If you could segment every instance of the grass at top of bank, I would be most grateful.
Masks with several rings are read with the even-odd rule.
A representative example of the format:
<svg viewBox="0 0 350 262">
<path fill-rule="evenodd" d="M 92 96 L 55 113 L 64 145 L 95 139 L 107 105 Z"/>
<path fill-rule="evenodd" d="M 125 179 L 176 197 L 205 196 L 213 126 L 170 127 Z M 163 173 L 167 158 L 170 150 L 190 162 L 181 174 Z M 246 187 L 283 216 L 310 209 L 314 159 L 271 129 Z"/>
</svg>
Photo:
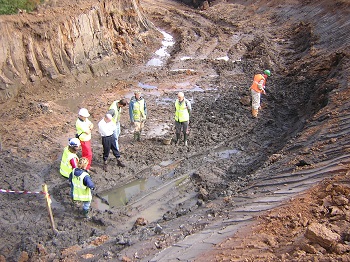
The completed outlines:
<svg viewBox="0 0 350 262">
<path fill-rule="evenodd" d="M 0 0 L 0 15 L 9 15 L 18 13 L 19 10 L 24 10 L 29 12 L 34 10 L 39 4 L 44 2 L 46 0 Z"/>
</svg>

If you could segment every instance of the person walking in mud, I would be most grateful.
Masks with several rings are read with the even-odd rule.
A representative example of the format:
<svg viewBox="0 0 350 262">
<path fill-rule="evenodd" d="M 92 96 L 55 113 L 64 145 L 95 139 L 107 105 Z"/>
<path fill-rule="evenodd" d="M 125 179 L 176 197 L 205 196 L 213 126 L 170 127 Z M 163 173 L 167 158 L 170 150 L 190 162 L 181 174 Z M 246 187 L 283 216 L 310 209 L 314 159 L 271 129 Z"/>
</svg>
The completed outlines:
<svg viewBox="0 0 350 262">
<path fill-rule="evenodd" d="M 270 70 L 263 70 L 265 71 L 261 74 L 256 74 L 254 77 L 253 82 L 251 86 L 252 107 L 252 116 L 257 119 L 259 109 L 261 109 L 260 106 L 261 94 L 266 94 L 265 90 L 265 86 L 267 78 L 267 77 L 271 75 L 271 74 Z"/>
<path fill-rule="evenodd" d="M 186 99 L 183 92 L 179 92 L 177 96 L 177 98 L 175 102 L 175 126 L 176 138 L 174 142 L 175 145 L 179 142 L 181 134 L 181 130 L 183 134 L 184 144 L 186 146 L 188 146 L 187 137 L 188 135 L 189 121 L 192 109 L 190 101 Z"/>
<path fill-rule="evenodd" d="M 146 103 L 144 99 L 141 95 L 141 91 L 137 90 L 134 92 L 134 96 L 131 99 L 129 105 L 129 113 L 131 124 L 135 125 L 134 126 L 134 140 L 136 141 L 140 141 L 141 139 L 141 134 L 144 127 L 144 124 L 146 120 L 147 116 L 147 107 Z"/>
<path fill-rule="evenodd" d="M 115 139 L 113 133 L 115 129 L 116 129 L 115 124 L 112 120 L 113 118 L 111 114 L 107 113 L 104 117 L 98 124 L 99 132 L 101 135 L 102 139 L 103 151 L 104 171 L 107 172 L 108 157 L 111 149 L 113 154 L 116 157 L 117 161 L 117 166 L 121 167 L 125 167 L 125 165 L 120 159 L 120 153 L 117 148 L 116 146 Z"/>
<path fill-rule="evenodd" d="M 60 172 L 63 177 L 68 178 L 73 169 L 77 167 L 78 162 L 78 158 L 77 153 L 81 144 L 79 139 L 77 138 L 71 138 L 70 140 L 69 138 L 68 146 L 65 147 L 62 155 L 60 167 Z"/>
<path fill-rule="evenodd" d="M 112 119 L 116 126 L 116 128 L 113 133 L 116 145 L 116 147 L 120 153 L 119 142 L 119 136 L 121 132 L 120 119 L 123 106 L 124 108 L 127 104 L 127 103 L 124 98 L 120 100 L 117 100 L 112 103 L 107 113 L 111 114 L 113 118 Z"/>
<path fill-rule="evenodd" d="M 83 215 L 87 218 L 89 217 L 88 213 L 90 208 L 92 197 L 91 190 L 95 190 L 95 186 L 87 170 L 89 162 L 88 158 L 83 157 L 79 159 L 77 168 L 73 169 L 69 176 L 69 180 L 71 187 L 71 196 L 73 201 L 83 201 Z"/>
<path fill-rule="evenodd" d="M 78 118 L 76 122 L 76 129 L 77 133 L 76 135 L 79 139 L 81 143 L 82 153 L 82 157 L 86 157 L 89 161 L 87 168 L 87 170 L 90 170 L 91 166 L 92 158 L 91 137 L 91 132 L 93 128 L 93 124 L 88 118 L 90 115 L 87 109 L 85 108 L 81 108 L 78 114 Z"/>
</svg>

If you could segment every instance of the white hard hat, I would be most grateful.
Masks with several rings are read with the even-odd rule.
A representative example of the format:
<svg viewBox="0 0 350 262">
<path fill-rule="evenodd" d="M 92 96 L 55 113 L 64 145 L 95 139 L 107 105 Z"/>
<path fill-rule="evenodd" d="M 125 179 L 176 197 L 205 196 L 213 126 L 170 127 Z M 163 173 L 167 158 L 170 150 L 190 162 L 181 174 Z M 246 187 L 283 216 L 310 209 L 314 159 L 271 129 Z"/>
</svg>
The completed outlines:
<svg viewBox="0 0 350 262">
<path fill-rule="evenodd" d="M 81 116 L 85 117 L 89 117 L 90 115 L 87 109 L 86 108 L 82 108 L 80 109 L 78 114 Z"/>
<path fill-rule="evenodd" d="M 77 138 L 71 138 L 70 140 L 69 138 L 69 142 L 68 145 L 74 147 L 79 147 L 81 144 L 79 139 Z"/>
</svg>

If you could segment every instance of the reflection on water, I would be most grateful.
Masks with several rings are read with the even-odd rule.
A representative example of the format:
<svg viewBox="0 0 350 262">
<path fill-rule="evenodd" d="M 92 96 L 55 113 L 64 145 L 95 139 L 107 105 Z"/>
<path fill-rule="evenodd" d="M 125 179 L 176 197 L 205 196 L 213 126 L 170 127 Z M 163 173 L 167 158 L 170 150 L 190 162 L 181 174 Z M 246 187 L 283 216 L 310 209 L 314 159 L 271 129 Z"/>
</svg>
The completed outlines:
<svg viewBox="0 0 350 262">
<path fill-rule="evenodd" d="M 161 124 L 157 124 L 152 126 L 152 129 L 147 132 L 146 136 L 149 137 L 160 137 L 166 134 L 168 131 L 170 127 L 165 123 Z"/>
<path fill-rule="evenodd" d="M 148 90 L 157 89 L 157 86 L 150 85 L 139 82 L 138 85 L 140 87 L 145 90 Z"/>
<path fill-rule="evenodd" d="M 228 159 L 231 155 L 236 154 L 239 152 L 237 149 L 225 149 L 227 150 L 219 151 L 217 153 L 218 157 L 224 159 Z"/>
<path fill-rule="evenodd" d="M 183 61 L 192 59 L 192 57 L 186 56 L 182 57 L 181 56 L 180 60 Z"/>
<path fill-rule="evenodd" d="M 217 60 L 221 60 L 228 61 L 229 59 L 229 57 L 227 56 L 223 56 L 225 57 L 221 57 L 217 58 Z"/>
<path fill-rule="evenodd" d="M 153 58 L 147 62 L 147 66 L 160 66 L 164 63 L 163 62 L 161 59 L 157 58 Z"/>
<path fill-rule="evenodd" d="M 125 206 L 131 198 L 144 191 L 161 184 L 160 180 L 154 177 L 151 177 L 147 179 L 139 179 L 131 182 L 121 187 L 108 191 L 98 194 L 103 198 L 109 202 L 109 206 L 101 201 L 98 197 L 94 197 L 92 203 L 92 207 L 99 210 L 107 210 L 111 207 Z"/>
<path fill-rule="evenodd" d="M 158 104 L 156 105 L 167 105 L 171 103 L 174 103 L 175 102 L 175 98 L 164 97 L 166 98 L 157 99 L 156 103 Z"/>
<path fill-rule="evenodd" d="M 157 56 L 153 58 L 149 61 L 148 61 L 146 65 L 149 66 L 162 66 L 163 63 L 170 55 L 168 51 L 168 48 L 173 46 L 174 44 L 173 37 L 169 34 L 161 30 L 160 31 L 163 35 L 162 47 L 156 51 L 155 55 Z"/>
<path fill-rule="evenodd" d="M 175 161 L 171 160 L 166 160 L 168 161 L 163 161 L 159 164 L 162 166 L 167 166 L 173 163 Z"/>
</svg>

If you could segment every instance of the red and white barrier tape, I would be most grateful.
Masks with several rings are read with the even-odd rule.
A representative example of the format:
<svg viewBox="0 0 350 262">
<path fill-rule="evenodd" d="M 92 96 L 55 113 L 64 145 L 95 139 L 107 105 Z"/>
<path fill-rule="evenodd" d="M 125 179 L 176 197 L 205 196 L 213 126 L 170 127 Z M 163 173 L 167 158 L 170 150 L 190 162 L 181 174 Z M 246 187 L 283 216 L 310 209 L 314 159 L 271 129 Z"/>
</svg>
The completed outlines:
<svg viewBox="0 0 350 262">
<path fill-rule="evenodd" d="M 49 194 L 42 191 L 35 192 L 27 191 L 12 190 L 0 189 L 0 193 L 11 193 L 26 194 L 38 194 L 47 195 L 45 194 L 49 195 Z"/>
</svg>

